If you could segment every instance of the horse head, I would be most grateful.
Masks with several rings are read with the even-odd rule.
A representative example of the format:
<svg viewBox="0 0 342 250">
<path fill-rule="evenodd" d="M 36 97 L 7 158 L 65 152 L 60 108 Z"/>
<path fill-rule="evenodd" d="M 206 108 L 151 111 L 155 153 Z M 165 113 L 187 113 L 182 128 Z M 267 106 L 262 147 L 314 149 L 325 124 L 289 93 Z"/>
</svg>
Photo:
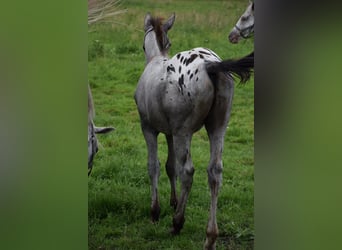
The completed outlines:
<svg viewBox="0 0 342 250">
<path fill-rule="evenodd" d="M 248 5 L 248 6 L 245 11 L 239 19 L 234 27 L 231 31 L 228 37 L 228 38 L 230 42 L 235 44 L 239 42 L 241 38 L 246 38 L 244 39 L 251 37 L 254 33 L 254 1 Z"/>
<path fill-rule="evenodd" d="M 160 55 L 166 56 L 168 52 L 170 47 L 171 47 L 171 43 L 168 38 L 167 33 L 171 28 L 175 20 L 175 13 L 172 14 L 168 20 L 164 23 L 162 23 L 162 18 L 158 17 L 155 18 L 150 15 L 148 12 L 145 17 L 144 24 L 144 28 L 145 34 L 143 47 L 145 54 L 147 64 L 153 57 Z"/>
</svg>

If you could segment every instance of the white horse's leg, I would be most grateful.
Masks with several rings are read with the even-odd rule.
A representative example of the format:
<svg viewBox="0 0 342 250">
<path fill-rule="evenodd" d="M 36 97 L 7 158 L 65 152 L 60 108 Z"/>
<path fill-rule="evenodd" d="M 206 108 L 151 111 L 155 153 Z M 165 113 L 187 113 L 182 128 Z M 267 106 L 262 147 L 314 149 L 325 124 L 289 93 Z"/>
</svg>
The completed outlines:
<svg viewBox="0 0 342 250">
<path fill-rule="evenodd" d="M 175 209 L 176 209 L 178 201 L 177 202 L 176 187 L 176 180 L 177 176 L 176 171 L 176 162 L 173 144 L 173 139 L 171 135 L 166 135 L 166 137 L 168 145 L 168 156 L 166 164 L 166 171 L 170 181 L 171 191 L 170 202 L 170 206 L 171 206 Z"/>
<path fill-rule="evenodd" d="M 181 190 L 180 195 L 174 217 L 173 218 L 173 225 L 172 234 L 178 234 L 182 228 L 184 224 L 185 220 L 185 216 L 184 215 L 189 193 L 191 189 L 193 179 L 194 169 L 190 153 L 190 144 L 192 135 L 180 135 L 178 136 L 173 136 L 173 140 L 176 159 L 176 170 L 180 180 L 181 184 Z"/>
<path fill-rule="evenodd" d="M 158 133 L 146 126 L 142 126 L 142 130 L 144 135 L 147 146 L 148 152 L 148 171 L 151 183 L 151 218 L 153 222 L 158 221 L 159 219 L 160 211 L 160 207 L 158 197 L 158 181 L 160 174 L 160 166 L 157 154 L 157 139 Z"/>
</svg>

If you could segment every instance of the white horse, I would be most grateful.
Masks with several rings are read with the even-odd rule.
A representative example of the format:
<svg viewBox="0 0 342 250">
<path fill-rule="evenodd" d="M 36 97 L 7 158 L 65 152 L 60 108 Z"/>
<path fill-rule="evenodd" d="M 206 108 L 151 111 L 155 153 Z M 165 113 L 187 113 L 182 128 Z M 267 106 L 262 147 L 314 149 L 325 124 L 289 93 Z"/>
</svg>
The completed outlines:
<svg viewBox="0 0 342 250">
<path fill-rule="evenodd" d="M 168 146 L 168 156 L 166 164 L 166 169 L 171 185 L 170 205 L 175 208 L 172 233 L 177 235 L 182 228 L 185 221 L 184 214 L 189 193 L 191 189 L 194 171 L 194 167 L 191 158 L 190 147 L 192 135 L 203 126 L 206 128 L 210 142 L 210 161 L 207 169 L 209 186 L 211 191 L 211 203 L 206 235 L 205 249 L 214 249 L 218 231 L 216 219 L 217 198 L 222 176 L 222 154 L 225 134 L 231 111 L 234 86 L 232 74 L 237 75 L 243 83 L 248 80 L 252 72 L 254 65 L 253 53 L 239 60 L 227 60 L 223 61 L 211 50 L 204 48 L 197 48 L 187 51 L 179 52 L 173 58 L 168 58 L 168 51 L 171 45 L 167 33 L 174 23 L 175 17 L 174 13 L 163 25 L 160 18 L 154 18 L 148 13 L 145 18 L 144 25 L 145 34 L 143 47 L 146 59 L 146 66 L 139 80 L 135 94 L 135 99 L 140 117 L 142 131 L 148 148 L 148 171 L 151 183 L 151 215 L 152 221 L 158 221 L 160 212 L 160 207 L 158 197 L 158 181 L 160 173 L 160 166 L 157 153 L 157 137 L 159 133 L 164 133 L 166 137 Z M 181 183 L 181 191 L 178 199 L 176 192 L 176 179 L 178 175 Z"/>
<path fill-rule="evenodd" d="M 241 39 L 242 38 L 246 38 L 244 39 L 251 37 L 254 33 L 254 1 L 248 5 L 248 6 L 245 11 L 239 19 L 234 27 L 231 31 L 228 36 L 229 41 L 232 43 L 238 43 Z"/>
</svg>

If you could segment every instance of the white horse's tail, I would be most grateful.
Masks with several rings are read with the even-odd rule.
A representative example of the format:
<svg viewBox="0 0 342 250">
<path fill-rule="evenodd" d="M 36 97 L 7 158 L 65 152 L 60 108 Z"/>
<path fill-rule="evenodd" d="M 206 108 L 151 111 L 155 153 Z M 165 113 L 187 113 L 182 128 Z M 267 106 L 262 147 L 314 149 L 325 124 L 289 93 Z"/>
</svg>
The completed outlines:
<svg viewBox="0 0 342 250">
<path fill-rule="evenodd" d="M 240 78 L 241 83 L 244 83 L 248 81 L 254 69 L 254 50 L 253 52 L 246 56 L 240 59 L 236 60 L 232 59 L 226 60 L 219 62 L 207 62 L 206 67 L 208 74 L 213 73 L 224 72 L 228 72 Z"/>
</svg>

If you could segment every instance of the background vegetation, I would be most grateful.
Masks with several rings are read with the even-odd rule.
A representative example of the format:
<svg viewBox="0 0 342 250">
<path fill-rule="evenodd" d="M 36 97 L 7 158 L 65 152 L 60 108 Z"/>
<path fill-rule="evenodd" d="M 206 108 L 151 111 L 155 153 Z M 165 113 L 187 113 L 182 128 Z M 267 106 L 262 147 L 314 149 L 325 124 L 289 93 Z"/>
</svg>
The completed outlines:
<svg viewBox="0 0 342 250">
<path fill-rule="evenodd" d="M 155 224 L 150 223 L 150 185 L 147 170 L 147 154 L 145 142 L 141 132 L 138 113 L 133 98 L 136 85 L 145 65 L 145 60 L 142 45 L 144 35 L 143 28 L 144 17 L 147 12 L 167 18 L 175 11 L 177 20 L 168 34 L 171 42 L 170 57 L 178 52 L 200 46 L 212 49 L 223 59 L 240 57 L 249 53 L 254 49 L 253 40 L 246 40 L 237 45 L 229 44 L 227 37 L 229 32 L 248 4 L 248 1 L 203 1 L 189 0 L 185 1 L 169 0 L 164 1 L 148 0 L 125 0 L 120 6 L 128 12 L 116 16 L 114 22 L 94 25 L 89 28 L 88 45 L 88 77 L 93 93 L 96 114 L 94 123 L 100 126 L 112 125 L 117 129 L 110 134 L 97 136 L 102 146 L 94 161 L 93 171 L 88 182 L 88 231 L 89 249 L 201 249 L 205 239 L 205 233 L 210 201 L 210 194 L 207 182 L 206 168 L 209 160 L 209 144 L 204 128 L 194 135 L 192 143 L 192 156 L 196 171 L 186 211 L 186 221 L 180 236 L 172 237 L 168 232 L 172 221 L 173 211 L 169 206 L 169 183 L 164 166 L 168 154 L 164 136 L 159 135 L 159 157 L 161 164 L 161 174 L 159 184 L 160 200 L 162 209 L 159 222 Z M 246 85 L 236 85 L 231 118 L 225 139 L 223 183 L 219 195 L 217 219 L 220 233 L 217 243 L 217 249 L 252 249 L 254 238 L 253 194 L 254 190 L 254 82 L 252 78 Z"/>
</svg>

